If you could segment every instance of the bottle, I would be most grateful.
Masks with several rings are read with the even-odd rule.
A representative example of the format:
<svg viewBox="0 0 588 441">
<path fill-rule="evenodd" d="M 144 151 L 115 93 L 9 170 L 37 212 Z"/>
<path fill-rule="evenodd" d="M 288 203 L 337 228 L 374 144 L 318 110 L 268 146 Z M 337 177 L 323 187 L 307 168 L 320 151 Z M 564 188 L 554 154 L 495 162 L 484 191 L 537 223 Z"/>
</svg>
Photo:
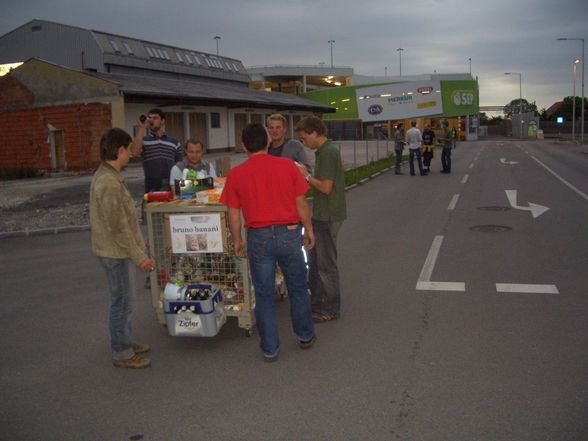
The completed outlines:
<svg viewBox="0 0 588 441">
<path fill-rule="evenodd" d="M 173 200 L 174 197 L 173 192 L 169 191 L 153 191 L 155 192 L 151 192 L 144 194 L 144 200 L 149 202 L 158 201 L 169 201 Z"/>
</svg>

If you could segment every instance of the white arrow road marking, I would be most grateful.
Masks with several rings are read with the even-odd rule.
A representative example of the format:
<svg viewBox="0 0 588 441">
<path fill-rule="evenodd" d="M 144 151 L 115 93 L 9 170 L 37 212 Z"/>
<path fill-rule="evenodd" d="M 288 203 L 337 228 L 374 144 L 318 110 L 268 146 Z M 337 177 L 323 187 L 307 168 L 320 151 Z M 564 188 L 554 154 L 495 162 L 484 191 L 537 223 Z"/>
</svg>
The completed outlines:
<svg viewBox="0 0 588 441">
<path fill-rule="evenodd" d="M 428 254 L 416 285 L 417 290 L 448 291 L 465 291 L 465 283 L 461 282 L 436 282 L 430 280 L 432 275 L 433 271 L 440 248 L 443 241 L 443 236 L 435 236 L 435 237 Z"/>
<path fill-rule="evenodd" d="M 551 294 L 560 294 L 556 286 L 556 285 L 527 284 L 503 284 L 497 283 L 496 288 L 497 292 L 510 293 L 528 293 Z"/>
<path fill-rule="evenodd" d="M 500 162 L 504 164 L 511 165 L 518 164 L 518 162 L 512 161 L 506 161 L 506 158 L 500 158 Z"/>
<path fill-rule="evenodd" d="M 513 208 L 521 210 L 530 211 L 534 219 L 536 218 L 551 208 L 529 202 L 529 207 L 517 206 L 517 190 L 505 190 L 508 199 L 510 204 Z"/>
</svg>

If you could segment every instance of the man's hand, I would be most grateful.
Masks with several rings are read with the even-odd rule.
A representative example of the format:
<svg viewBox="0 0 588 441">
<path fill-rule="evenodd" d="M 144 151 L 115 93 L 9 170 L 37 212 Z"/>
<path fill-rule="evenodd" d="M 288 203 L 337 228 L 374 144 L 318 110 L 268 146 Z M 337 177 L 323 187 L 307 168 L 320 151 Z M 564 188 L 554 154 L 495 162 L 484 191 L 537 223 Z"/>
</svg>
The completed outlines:
<svg viewBox="0 0 588 441">
<path fill-rule="evenodd" d="M 295 163 L 303 177 L 306 178 L 309 174 L 308 170 L 305 165 L 295 162 Z"/>
<path fill-rule="evenodd" d="M 315 245 L 315 239 L 314 232 L 305 228 L 305 232 L 303 238 L 303 244 L 306 251 L 310 251 Z"/>
<path fill-rule="evenodd" d="M 155 268 L 155 264 L 154 260 L 150 259 L 151 258 L 146 258 L 139 266 L 140 270 L 144 272 L 150 272 L 154 270 Z"/>
<path fill-rule="evenodd" d="M 245 258 L 247 257 L 245 247 L 245 243 L 239 238 L 234 238 L 233 241 L 235 252 L 235 253 L 238 257 Z"/>
</svg>

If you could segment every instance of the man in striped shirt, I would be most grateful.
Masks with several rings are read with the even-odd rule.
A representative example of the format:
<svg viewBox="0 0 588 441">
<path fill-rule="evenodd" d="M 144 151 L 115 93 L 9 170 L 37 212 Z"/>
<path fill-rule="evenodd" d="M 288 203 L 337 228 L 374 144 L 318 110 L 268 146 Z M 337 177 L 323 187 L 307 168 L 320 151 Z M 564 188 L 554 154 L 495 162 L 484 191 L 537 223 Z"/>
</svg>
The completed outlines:
<svg viewBox="0 0 588 441">
<path fill-rule="evenodd" d="M 139 117 L 138 124 L 139 129 L 131 146 L 133 155 L 137 156 L 141 155 L 144 170 L 145 182 L 145 193 L 153 191 L 159 191 L 168 186 L 171 168 L 178 162 L 183 160 L 183 150 L 179 142 L 176 138 L 169 136 L 165 133 L 165 114 L 161 109 L 154 108 L 149 111 L 147 119 L 143 122 Z M 146 136 L 145 131 L 148 127 L 150 134 Z"/>
</svg>

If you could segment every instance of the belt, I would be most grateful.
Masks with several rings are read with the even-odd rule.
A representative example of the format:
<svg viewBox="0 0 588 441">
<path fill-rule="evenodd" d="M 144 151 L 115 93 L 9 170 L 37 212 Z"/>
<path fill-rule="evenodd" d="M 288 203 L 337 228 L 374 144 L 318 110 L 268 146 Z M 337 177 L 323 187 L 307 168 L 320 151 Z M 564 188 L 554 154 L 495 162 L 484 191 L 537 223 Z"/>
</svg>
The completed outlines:
<svg viewBox="0 0 588 441">
<path fill-rule="evenodd" d="M 276 224 L 270 225 L 263 227 L 248 227 L 248 229 L 253 229 L 257 230 L 266 229 L 270 229 L 274 230 L 278 228 L 285 228 L 288 230 L 295 230 L 301 227 L 301 223 L 296 223 L 294 224 Z"/>
</svg>

